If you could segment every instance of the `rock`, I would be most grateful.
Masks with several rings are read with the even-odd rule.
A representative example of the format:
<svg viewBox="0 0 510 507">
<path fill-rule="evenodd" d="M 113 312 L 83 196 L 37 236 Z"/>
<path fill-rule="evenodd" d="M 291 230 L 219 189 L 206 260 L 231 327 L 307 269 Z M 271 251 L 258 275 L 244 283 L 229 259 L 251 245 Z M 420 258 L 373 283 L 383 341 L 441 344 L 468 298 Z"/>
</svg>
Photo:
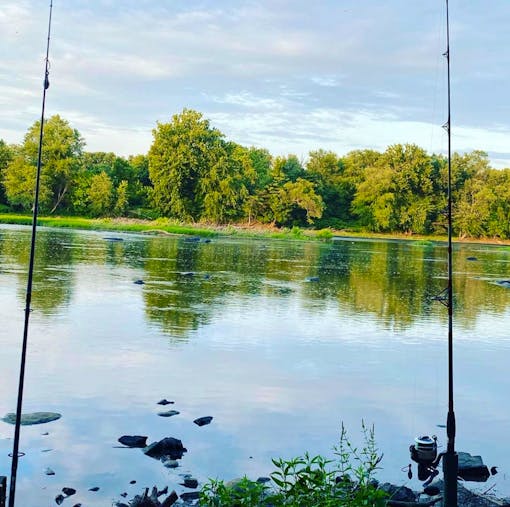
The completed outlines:
<svg viewBox="0 0 510 507">
<path fill-rule="evenodd" d="M 199 426 L 202 426 L 210 424 L 213 419 L 213 417 L 211 416 L 205 416 L 195 419 L 193 422 Z"/>
<path fill-rule="evenodd" d="M 62 494 L 60 494 L 55 498 L 55 502 L 59 505 L 61 505 L 63 502 L 65 498 Z"/>
<path fill-rule="evenodd" d="M 203 243 L 211 243 L 211 239 L 209 238 L 205 238 L 203 241 Z"/>
<path fill-rule="evenodd" d="M 136 484 L 137 481 L 136 480 L 132 480 L 131 479 L 130 484 Z"/>
<path fill-rule="evenodd" d="M 491 476 L 487 466 L 483 464 L 481 456 L 472 456 L 471 454 L 463 452 L 458 452 L 458 457 L 459 461 L 458 468 L 458 476 L 467 481 L 484 482 Z"/>
<path fill-rule="evenodd" d="M 434 496 L 440 494 L 441 491 L 439 487 L 435 484 L 431 484 L 431 485 L 426 486 L 423 490 L 424 493 L 429 496 Z"/>
<path fill-rule="evenodd" d="M 168 401 L 167 399 L 163 399 L 156 403 L 159 405 L 163 405 L 174 404 L 174 401 Z"/>
<path fill-rule="evenodd" d="M 89 488 L 89 490 L 87 491 L 95 492 L 99 491 L 100 488 L 96 486 Z"/>
<path fill-rule="evenodd" d="M 176 415 L 177 415 L 181 412 L 174 410 L 170 410 L 165 412 L 160 412 L 156 415 L 163 417 L 170 417 Z"/>
<path fill-rule="evenodd" d="M 123 241 L 123 238 L 115 237 L 105 237 L 103 238 L 107 241 Z"/>
<path fill-rule="evenodd" d="M 179 483 L 183 486 L 189 488 L 194 489 L 198 487 L 198 480 L 194 478 L 185 478 L 183 483 Z"/>
<path fill-rule="evenodd" d="M 71 496 L 75 494 L 76 492 L 77 491 L 73 488 L 65 487 L 63 489 L 62 487 L 62 492 L 67 496 Z"/>
<path fill-rule="evenodd" d="M 128 496 L 127 492 L 124 492 L 119 495 L 125 498 Z"/>
<path fill-rule="evenodd" d="M 467 260 L 470 261 L 475 261 L 479 260 L 476 258 L 478 257 L 471 256 L 467 257 Z"/>
<path fill-rule="evenodd" d="M 184 277 L 192 277 L 194 276 L 194 272 L 180 272 L 180 275 Z"/>
<path fill-rule="evenodd" d="M 182 458 L 183 453 L 187 451 L 187 449 L 183 447 L 182 441 L 178 439 L 172 437 L 168 437 L 156 442 L 152 443 L 148 446 L 143 449 L 144 454 L 145 454 L 156 459 L 160 459 L 165 457 L 169 457 L 171 459 L 178 459 Z"/>
<path fill-rule="evenodd" d="M 141 436 L 137 435 L 131 436 L 127 435 L 123 435 L 117 440 L 122 444 L 128 447 L 135 448 L 143 448 L 147 446 L 147 436 Z"/>
<path fill-rule="evenodd" d="M 55 475 L 55 473 L 51 468 L 47 467 L 45 470 L 45 474 L 49 476 L 51 476 Z"/>
<path fill-rule="evenodd" d="M 397 486 L 390 483 L 384 483 L 378 487 L 379 489 L 387 493 L 390 499 L 395 501 L 412 502 L 416 502 L 416 494 L 411 489 L 404 486 Z"/>
<path fill-rule="evenodd" d="M 73 507 L 82 507 L 82 504 L 80 503 L 73 505 Z"/>
<path fill-rule="evenodd" d="M 510 280 L 500 280 L 496 282 L 496 284 L 502 287 L 506 288 L 510 288 Z"/>
<path fill-rule="evenodd" d="M 36 412 L 32 413 L 21 414 L 21 425 L 31 425 L 42 424 L 60 419 L 62 417 L 60 413 L 46 412 Z M 15 424 L 16 420 L 16 414 L 12 413 L 7 413 L 1 420 L 5 422 L 11 424 Z"/>
<path fill-rule="evenodd" d="M 199 499 L 200 495 L 201 494 L 197 491 L 193 491 L 195 492 L 186 492 L 181 494 L 180 497 L 183 501 L 187 502 L 192 500 L 196 500 Z"/>
<path fill-rule="evenodd" d="M 319 281 L 319 277 L 317 276 L 313 276 L 311 277 L 307 277 L 306 280 L 308 282 L 317 282 Z"/>
<path fill-rule="evenodd" d="M 175 459 L 168 459 L 170 460 L 165 460 L 164 463 L 163 463 L 166 468 L 177 468 L 179 465 L 178 461 Z"/>
<path fill-rule="evenodd" d="M 135 280 L 133 283 L 138 285 L 142 285 L 146 283 L 143 280 L 139 279 Z"/>
<path fill-rule="evenodd" d="M 49 448 L 47 449 L 42 449 L 41 452 L 45 453 L 50 452 L 54 449 Z"/>
<path fill-rule="evenodd" d="M 198 236 L 188 236 L 190 237 L 185 237 L 184 240 L 186 242 L 200 242 L 200 239 L 202 239 Z"/>
<path fill-rule="evenodd" d="M 40 434 L 43 436 L 47 436 L 50 434 L 47 432 L 45 432 Z"/>
<path fill-rule="evenodd" d="M 173 505 L 178 499 L 179 498 L 174 489 L 166 499 L 165 499 L 161 505 L 161 507 L 169 507 Z"/>
</svg>

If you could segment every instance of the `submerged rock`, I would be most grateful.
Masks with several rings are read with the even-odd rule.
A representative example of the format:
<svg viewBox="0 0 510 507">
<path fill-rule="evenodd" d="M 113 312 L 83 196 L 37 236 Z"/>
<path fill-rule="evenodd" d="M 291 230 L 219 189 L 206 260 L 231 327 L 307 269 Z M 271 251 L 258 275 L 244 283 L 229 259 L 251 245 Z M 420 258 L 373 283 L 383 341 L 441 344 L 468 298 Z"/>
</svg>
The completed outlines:
<svg viewBox="0 0 510 507">
<path fill-rule="evenodd" d="M 147 436 L 141 436 L 137 435 L 131 436 L 127 435 L 123 435 L 117 440 L 122 444 L 128 447 L 135 448 L 143 448 L 147 446 Z"/>
<path fill-rule="evenodd" d="M 184 482 L 179 484 L 185 487 L 192 489 L 194 489 L 198 487 L 198 480 L 194 478 L 184 478 Z"/>
<path fill-rule="evenodd" d="M 170 410 L 165 412 L 160 412 L 156 415 L 163 417 L 169 417 L 180 414 L 180 412 L 175 410 Z"/>
<path fill-rule="evenodd" d="M 55 475 L 55 473 L 51 468 L 47 467 L 45 470 L 45 474 L 49 476 L 51 476 Z"/>
<path fill-rule="evenodd" d="M 31 425 L 42 424 L 60 419 L 62 417 L 60 413 L 46 412 L 36 412 L 32 413 L 26 413 L 21 415 L 21 425 Z M 7 413 L 1 420 L 9 424 L 16 424 L 16 413 Z"/>
<path fill-rule="evenodd" d="M 139 279 L 137 281 L 136 279 L 133 283 L 138 285 L 142 285 L 146 283 L 143 280 Z"/>
<path fill-rule="evenodd" d="M 213 419 L 213 417 L 211 416 L 205 416 L 195 419 L 193 422 L 199 426 L 202 426 L 210 424 Z"/>
<path fill-rule="evenodd" d="M 178 459 L 182 458 L 183 453 L 187 451 L 187 450 L 183 445 L 181 440 L 172 437 L 168 437 L 156 442 L 152 443 L 148 446 L 143 449 L 144 454 L 153 458 L 158 459 L 167 458 L 174 459 Z"/>
</svg>

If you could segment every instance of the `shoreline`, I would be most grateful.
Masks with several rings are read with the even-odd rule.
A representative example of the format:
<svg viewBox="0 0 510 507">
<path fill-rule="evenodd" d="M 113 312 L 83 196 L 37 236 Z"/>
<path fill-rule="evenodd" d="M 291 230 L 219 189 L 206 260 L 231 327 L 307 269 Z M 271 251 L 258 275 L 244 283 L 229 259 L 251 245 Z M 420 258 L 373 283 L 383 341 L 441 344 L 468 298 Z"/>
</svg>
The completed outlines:
<svg viewBox="0 0 510 507">
<path fill-rule="evenodd" d="M 415 235 L 400 233 L 381 233 L 353 231 L 346 229 L 338 230 L 329 228 L 320 230 L 295 228 L 290 229 L 261 224 L 236 224 L 224 225 L 197 223 L 184 223 L 162 218 L 153 220 L 130 218 L 90 218 L 70 216 L 38 216 L 38 226 L 84 230 L 130 232 L 159 235 L 193 235 L 207 237 L 233 237 L 263 239 L 279 239 L 305 241 L 330 241 L 336 239 L 377 239 L 389 241 L 432 242 L 442 243 L 447 241 L 447 236 L 427 235 Z M 510 246 L 510 239 L 504 240 L 497 238 L 453 238 L 454 243 L 505 246 Z M 12 214 L 2 213 L 0 217 L 0 224 L 11 225 L 23 225 L 28 226 L 32 224 L 32 215 Z"/>
</svg>

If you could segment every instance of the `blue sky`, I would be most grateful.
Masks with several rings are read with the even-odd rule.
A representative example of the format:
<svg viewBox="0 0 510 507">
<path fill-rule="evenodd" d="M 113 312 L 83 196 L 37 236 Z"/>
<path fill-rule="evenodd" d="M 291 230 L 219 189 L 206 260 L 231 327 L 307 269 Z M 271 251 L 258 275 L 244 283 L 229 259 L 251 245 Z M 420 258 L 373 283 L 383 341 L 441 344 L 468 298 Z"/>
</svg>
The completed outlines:
<svg viewBox="0 0 510 507">
<path fill-rule="evenodd" d="M 305 160 L 309 150 L 324 148 L 342 155 L 353 149 L 373 148 L 381 151 L 393 143 L 415 142 L 430 152 L 444 152 L 447 142 L 440 126 L 446 119 L 446 63 L 441 54 L 445 48 L 444 0 L 249 0 L 137 0 L 55 0 L 50 54 L 51 68 L 46 115 L 60 114 L 82 133 L 90 151 L 112 151 L 120 155 L 147 153 L 156 121 L 165 122 L 185 107 L 200 111 L 232 141 L 267 148 L 274 154 L 294 153 Z M 453 149 L 462 152 L 477 149 L 487 151 L 494 167 L 510 167 L 510 121 L 508 93 L 510 66 L 509 0 L 450 0 L 452 73 L 452 117 Z M 0 139 L 20 143 L 28 127 L 39 117 L 49 0 L 0 0 Z"/>
</svg>

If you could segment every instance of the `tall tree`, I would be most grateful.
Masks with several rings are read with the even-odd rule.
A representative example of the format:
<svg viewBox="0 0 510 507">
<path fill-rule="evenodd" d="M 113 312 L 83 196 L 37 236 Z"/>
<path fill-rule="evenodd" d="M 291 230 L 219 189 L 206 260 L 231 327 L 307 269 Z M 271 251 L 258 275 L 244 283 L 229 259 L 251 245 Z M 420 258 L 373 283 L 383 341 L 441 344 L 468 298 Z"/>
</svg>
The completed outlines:
<svg viewBox="0 0 510 507">
<path fill-rule="evenodd" d="M 73 177 L 79 167 L 79 160 L 83 150 L 84 142 L 78 131 L 70 127 L 69 123 L 56 114 L 45 122 L 42 152 L 41 187 L 41 209 L 52 212 L 62 205 L 73 181 Z M 37 121 L 30 127 L 18 152 L 5 170 L 4 185 L 7 198 L 10 203 L 28 209 L 32 206 L 39 144 L 40 121 Z"/>
<path fill-rule="evenodd" d="M 192 110 L 184 109 L 181 114 L 174 115 L 170 123 L 159 123 L 153 131 L 154 140 L 149 151 L 149 174 L 153 187 L 152 196 L 155 206 L 163 215 L 195 220 L 200 217 L 203 207 L 203 195 L 199 190 L 199 183 L 202 175 L 215 165 L 221 146 L 223 135 L 219 130 L 211 127 L 208 120 L 202 118 L 202 114 Z"/>
<path fill-rule="evenodd" d="M 5 171 L 8 165 L 11 161 L 14 155 L 12 147 L 8 146 L 1 138 L 0 140 L 0 204 L 4 204 L 7 203 L 6 197 L 4 192 L 3 181 Z"/>
</svg>

